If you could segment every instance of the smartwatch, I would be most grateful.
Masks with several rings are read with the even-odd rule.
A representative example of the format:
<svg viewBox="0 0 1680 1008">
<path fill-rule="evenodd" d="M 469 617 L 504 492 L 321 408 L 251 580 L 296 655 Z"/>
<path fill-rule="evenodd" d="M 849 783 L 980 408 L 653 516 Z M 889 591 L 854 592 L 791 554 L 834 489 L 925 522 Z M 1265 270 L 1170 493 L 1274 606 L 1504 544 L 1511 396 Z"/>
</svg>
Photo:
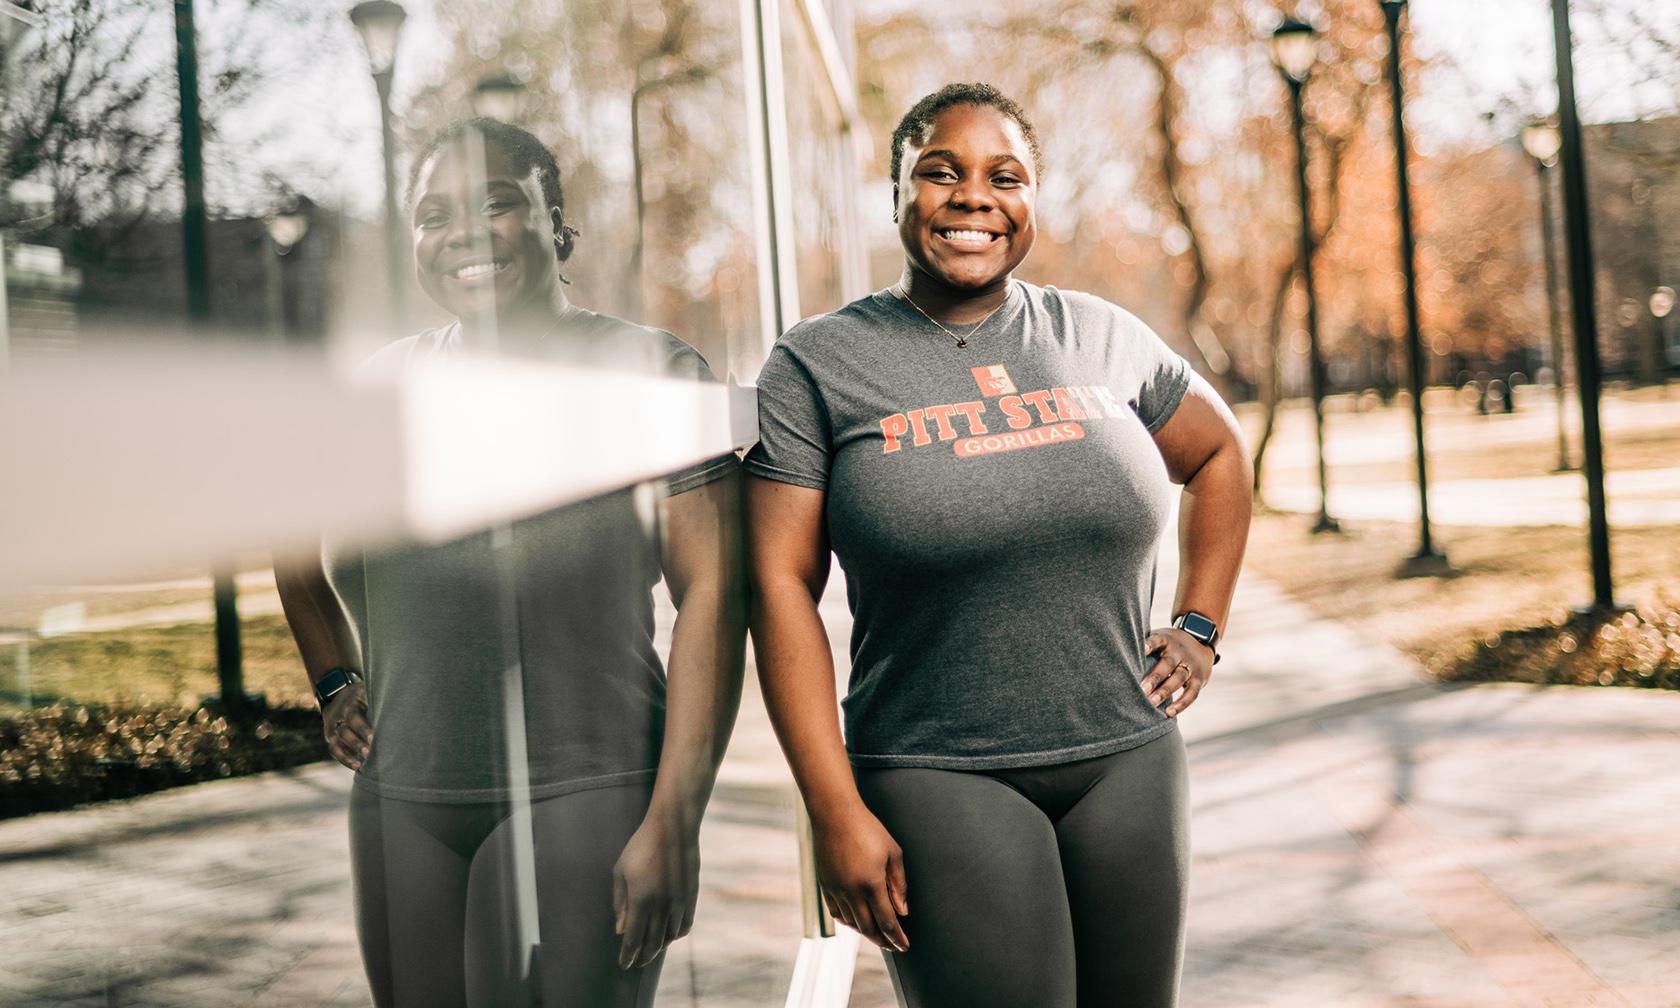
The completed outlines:
<svg viewBox="0 0 1680 1008">
<path fill-rule="evenodd" d="M 349 686 L 362 681 L 361 675 L 354 670 L 344 667 L 335 667 L 325 672 L 313 686 L 319 704 L 323 709 L 332 698 Z"/>
<path fill-rule="evenodd" d="M 1172 626 L 1182 630 L 1201 643 L 1214 650 L 1214 664 L 1218 663 L 1220 656 L 1217 650 L 1217 645 L 1220 635 L 1219 628 L 1215 622 L 1202 614 L 1192 611 L 1187 611 L 1176 616 L 1172 622 Z"/>
</svg>

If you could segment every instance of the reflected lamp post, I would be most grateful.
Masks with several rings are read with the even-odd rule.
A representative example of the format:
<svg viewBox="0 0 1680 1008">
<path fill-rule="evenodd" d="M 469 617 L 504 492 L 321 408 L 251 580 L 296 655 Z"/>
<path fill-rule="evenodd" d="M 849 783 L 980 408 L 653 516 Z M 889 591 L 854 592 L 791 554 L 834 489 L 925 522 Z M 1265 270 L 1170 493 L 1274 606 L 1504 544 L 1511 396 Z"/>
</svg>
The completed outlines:
<svg viewBox="0 0 1680 1008">
<path fill-rule="evenodd" d="M 1604 612 L 1616 609 L 1613 593 L 1600 418 L 1601 373 L 1595 306 L 1595 274 L 1589 219 L 1585 157 L 1573 78 L 1573 60 L 1568 0 L 1551 0 L 1557 73 L 1560 156 L 1571 306 L 1576 346 L 1576 382 L 1582 417 L 1583 466 L 1587 492 L 1589 556 L 1593 588 L 1592 610 Z"/>
<path fill-rule="evenodd" d="M 404 313 L 403 255 L 399 223 L 393 118 L 391 108 L 391 90 L 398 39 L 407 13 L 401 5 L 390 0 L 365 0 L 350 9 L 349 16 L 361 39 L 378 95 L 380 111 L 384 188 L 383 228 L 387 271 L 387 282 L 393 321 L 400 329 Z"/>
<path fill-rule="evenodd" d="M 296 196 L 284 201 L 264 219 L 265 231 L 273 244 L 274 256 L 265 256 L 265 275 L 269 281 L 269 311 L 272 337 L 283 343 L 290 342 L 297 329 L 287 310 L 291 300 L 288 294 L 293 285 L 286 283 L 288 271 L 284 265 L 292 251 L 308 232 L 311 222 L 312 201 L 303 196 Z"/>
<path fill-rule="evenodd" d="M 1658 326 L 1666 361 L 1670 365 L 1677 363 L 1674 352 L 1675 348 L 1670 346 L 1667 338 L 1668 326 L 1667 319 L 1671 315 L 1676 304 L 1676 292 L 1672 286 L 1662 285 L 1653 289 L 1648 300 L 1648 307 Z"/>
<path fill-rule="evenodd" d="M 8 63 L 11 53 L 24 34 L 41 25 L 41 16 L 15 3 L 0 0 L 0 63 Z M 5 285 L 5 249 L 4 234 L 0 231 L 0 369 L 5 368 L 9 354 L 9 308 L 7 303 Z"/>
<path fill-rule="evenodd" d="M 1565 363 L 1561 322 L 1558 306 L 1558 282 L 1554 253 L 1555 243 L 1549 171 L 1556 163 L 1562 141 L 1555 122 L 1543 118 L 1532 120 L 1524 126 L 1521 136 L 1522 146 L 1536 167 L 1540 196 L 1541 235 L 1549 332 L 1549 346 L 1556 402 L 1558 457 L 1554 472 L 1572 471 L 1574 467 L 1570 459 L 1567 439 L 1564 376 Z"/>
<path fill-rule="evenodd" d="M 1314 241 L 1312 229 L 1304 131 L 1305 127 L 1302 93 L 1317 56 L 1317 32 L 1310 24 L 1288 17 L 1274 29 L 1271 39 L 1271 56 L 1288 86 L 1292 116 L 1300 223 L 1300 268 L 1306 296 L 1305 322 L 1309 343 L 1309 369 L 1317 448 L 1317 468 L 1321 507 L 1312 531 L 1316 533 L 1339 531 L 1339 523 L 1329 515 L 1327 504 L 1328 488 L 1323 405 L 1325 373 L 1319 341 L 1316 295 L 1313 270 Z"/>
<path fill-rule="evenodd" d="M 1416 255 L 1409 181 L 1409 147 L 1405 133 L 1399 21 L 1407 0 L 1378 0 L 1385 18 L 1388 40 L 1388 70 L 1397 177 L 1397 194 L 1409 372 L 1417 485 L 1419 497 L 1419 545 L 1416 553 L 1404 562 L 1397 573 L 1402 577 L 1439 576 L 1452 572 L 1447 557 L 1434 547 L 1428 501 L 1427 463 L 1424 432 L 1423 394 L 1425 385 L 1424 362 L 1420 332 L 1415 263 Z"/>
<path fill-rule="evenodd" d="M 179 107 L 182 194 L 182 255 L 188 322 L 195 338 L 203 339 L 210 317 L 210 287 L 207 210 L 204 187 L 203 136 L 199 89 L 193 0 L 173 0 Z M 223 558 L 212 563 L 212 587 L 219 695 L 222 707 L 231 720 L 247 721 L 255 712 L 244 688 L 241 630 L 233 565 Z"/>
<path fill-rule="evenodd" d="M 503 72 L 480 78 L 475 85 L 471 101 L 475 115 L 511 123 L 522 117 L 525 103 L 526 84 L 512 73 Z"/>
</svg>

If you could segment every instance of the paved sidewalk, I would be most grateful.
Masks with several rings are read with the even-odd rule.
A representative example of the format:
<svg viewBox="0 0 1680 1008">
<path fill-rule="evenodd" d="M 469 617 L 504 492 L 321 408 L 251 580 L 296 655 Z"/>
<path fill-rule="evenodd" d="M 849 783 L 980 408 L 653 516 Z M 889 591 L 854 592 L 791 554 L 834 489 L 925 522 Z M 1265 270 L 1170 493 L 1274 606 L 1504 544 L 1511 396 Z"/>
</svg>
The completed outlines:
<svg viewBox="0 0 1680 1008">
<path fill-rule="evenodd" d="M 1585 479 L 1579 472 L 1520 478 L 1448 480 L 1430 483 L 1431 520 L 1444 525 L 1507 527 L 1549 525 L 1585 526 L 1588 515 Z M 1680 466 L 1662 469 L 1611 471 L 1605 475 L 1608 520 L 1614 528 L 1680 526 Z M 1344 484 L 1331 483 L 1327 502 L 1330 513 L 1346 519 L 1415 522 L 1419 512 L 1416 483 Z M 1313 514 L 1319 509 L 1317 488 L 1291 485 L 1266 488 L 1265 503 L 1276 509 Z"/>
<path fill-rule="evenodd" d="M 1627 690 L 1427 685 L 1404 657 L 1311 614 L 1263 580 L 1244 579 L 1227 656 L 1205 697 L 1183 719 L 1193 770 L 1193 865 L 1184 1008 L 1263 1006 L 1680 1006 L 1680 775 L 1680 695 Z M 221 782 L 84 810 L 0 823 L 0 1005 L 367 1005 L 350 922 L 343 811 L 348 772 L 318 767 Z M 693 936 L 672 949 L 661 987 L 661 1006 L 781 1005 L 800 936 L 791 788 L 755 691 L 751 690 L 702 839 L 704 893 Z M 894 1001 L 877 953 L 862 950 L 851 1005 L 884 1008 Z M 836 645 L 844 649 L 844 596 L 832 590 L 824 605 Z M 1169 556 L 1160 577 L 1165 608 L 1173 575 Z"/>
<path fill-rule="evenodd" d="M 1555 460 L 1557 410 L 1550 388 L 1520 387 L 1517 413 L 1480 416 L 1436 389 L 1428 396 L 1427 441 L 1431 464 L 1430 507 L 1433 520 L 1444 525 L 1489 526 L 1585 525 L 1585 483 L 1580 471 L 1514 478 L 1442 478 L 1443 462 L 1495 449 L 1504 454 L 1524 454 Z M 1325 426 L 1330 513 L 1352 520 L 1416 522 L 1418 511 L 1416 486 L 1407 465 L 1383 483 L 1368 482 L 1343 467 L 1411 462 L 1415 451 L 1409 411 L 1397 408 L 1353 412 L 1346 396 L 1331 399 Z M 1266 457 L 1265 503 L 1274 509 L 1312 514 L 1320 507 L 1315 473 L 1317 451 L 1307 402 L 1292 401 L 1278 412 L 1276 430 Z M 1610 451 L 1606 491 L 1611 525 L 1618 528 L 1680 525 L 1680 467 L 1618 469 L 1616 451 Z M 1600 403 L 1605 439 L 1651 439 L 1680 427 L 1680 386 L 1671 385 L 1661 391 L 1611 392 Z M 1565 408 L 1571 457 L 1580 460 L 1579 408 L 1571 394 Z M 1258 408 L 1251 404 L 1240 408 L 1251 432 L 1258 431 Z"/>
</svg>

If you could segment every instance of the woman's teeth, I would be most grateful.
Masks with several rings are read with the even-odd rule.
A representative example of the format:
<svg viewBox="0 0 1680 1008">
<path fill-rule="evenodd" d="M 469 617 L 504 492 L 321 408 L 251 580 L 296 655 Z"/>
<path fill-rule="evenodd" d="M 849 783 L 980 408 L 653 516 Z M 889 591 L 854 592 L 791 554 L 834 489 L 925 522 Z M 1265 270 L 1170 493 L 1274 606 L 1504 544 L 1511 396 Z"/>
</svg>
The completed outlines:
<svg viewBox="0 0 1680 1008">
<path fill-rule="evenodd" d="M 502 271 L 507 264 L 503 262 L 492 262 L 466 265 L 450 271 L 447 275 L 458 280 L 471 280 Z"/>
<path fill-rule="evenodd" d="M 956 229 L 943 229 L 938 232 L 940 236 L 952 241 L 967 242 L 989 242 L 995 240 L 998 236 L 993 233 L 978 230 Z"/>
</svg>

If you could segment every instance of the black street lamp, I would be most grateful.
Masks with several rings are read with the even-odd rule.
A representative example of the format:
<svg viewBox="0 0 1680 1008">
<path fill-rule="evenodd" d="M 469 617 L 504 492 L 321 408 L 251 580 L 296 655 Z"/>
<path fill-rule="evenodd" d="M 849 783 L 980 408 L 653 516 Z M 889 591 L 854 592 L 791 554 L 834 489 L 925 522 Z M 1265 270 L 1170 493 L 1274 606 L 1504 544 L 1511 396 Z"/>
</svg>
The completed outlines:
<svg viewBox="0 0 1680 1008">
<path fill-rule="evenodd" d="M 1594 610 L 1607 611 L 1614 608 L 1600 420 L 1601 369 L 1597 341 L 1593 255 L 1589 223 L 1587 187 L 1581 126 L 1575 97 L 1568 0 L 1552 0 L 1554 39 L 1556 54 L 1562 181 L 1571 302 L 1576 344 L 1577 387 L 1582 415 L 1583 466 L 1588 500 L 1588 533 Z"/>
<path fill-rule="evenodd" d="M 1312 230 L 1304 135 L 1305 126 L 1302 92 L 1316 59 L 1317 32 L 1310 24 L 1287 17 L 1274 31 L 1271 40 L 1271 56 L 1288 86 L 1292 110 L 1300 217 L 1300 265 L 1306 296 L 1306 326 L 1309 342 L 1309 366 L 1318 454 L 1317 458 L 1320 506 L 1312 531 L 1316 533 L 1340 531 L 1339 523 L 1329 515 L 1327 505 L 1328 488 L 1323 405 L 1325 375 L 1319 340 L 1316 296 L 1313 269 L 1314 242 Z"/>
<path fill-rule="evenodd" d="M 174 0 L 180 131 L 181 174 L 183 189 L 182 223 L 183 263 L 188 321 L 195 339 L 205 337 L 210 313 L 210 301 L 207 223 L 202 145 L 203 134 L 199 89 L 193 0 Z M 224 711 L 234 720 L 244 720 L 254 713 L 243 683 L 241 632 L 233 568 L 225 563 L 215 563 L 211 573 L 219 692 Z"/>
<path fill-rule="evenodd" d="M 380 106 L 382 151 L 384 178 L 384 236 L 387 270 L 387 282 L 393 322 L 400 328 L 404 313 L 403 252 L 398 210 L 393 119 L 390 98 L 398 38 L 407 14 L 401 5 L 390 0 L 365 0 L 350 9 L 349 16 L 361 39 L 377 91 Z"/>
<path fill-rule="evenodd" d="M 1408 171 L 1409 150 L 1404 123 L 1399 21 L 1407 0 L 1378 0 L 1385 17 L 1388 39 L 1388 70 L 1397 174 L 1397 189 L 1410 387 L 1419 507 L 1419 549 L 1402 564 L 1398 572 L 1400 577 L 1439 576 L 1452 572 L 1446 556 L 1434 547 L 1428 502 L 1428 485 L 1423 413 L 1424 361 L 1420 333 L 1415 264 L 1415 243 Z"/>
<path fill-rule="evenodd" d="M 1554 473 L 1574 470 L 1569 454 L 1566 425 L 1565 366 L 1561 323 L 1558 306 L 1558 285 L 1554 252 L 1555 244 L 1549 170 L 1556 164 L 1562 138 L 1555 123 L 1545 119 L 1534 119 L 1524 126 L 1521 136 L 1522 146 L 1535 164 L 1540 194 L 1541 235 L 1549 332 L 1549 351 L 1556 402 L 1558 458 Z"/>
</svg>

